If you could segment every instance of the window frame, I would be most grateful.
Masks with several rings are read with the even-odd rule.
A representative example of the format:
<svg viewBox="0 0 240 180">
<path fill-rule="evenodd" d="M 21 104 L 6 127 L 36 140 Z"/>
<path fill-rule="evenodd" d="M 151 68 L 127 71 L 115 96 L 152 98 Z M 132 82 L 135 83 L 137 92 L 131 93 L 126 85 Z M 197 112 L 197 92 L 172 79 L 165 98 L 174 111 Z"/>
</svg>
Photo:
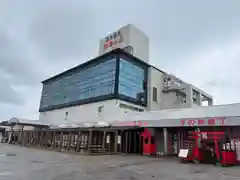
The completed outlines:
<svg viewBox="0 0 240 180">
<path fill-rule="evenodd" d="M 147 102 L 148 98 L 147 96 L 148 90 L 146 86 L 148 82 L 148 69 L 149 65 L 144 62 L 141 61 L 134 57 L 130 57 L 122 55 L 118 55 L 120 56 L 117 59 L 117 69 L 116 90 L 116 95 L 118 99 L 122 100 L 138 105 L 145 107 L 147 106 Z M 126 95 L 120 93 L 119 90 L 120 82 L 119 84 L 120 77 L 119 79 L 120 71 L 120 60 L 122 59 L 133 64 L 142 68 L 144 72 L 143 92 L 142 95 L 144 96 L 144 100 L 143 102 L 139 101 L 135 98 L 132 98 Z"/>
<path fill-rule="evenodd" d="M 153 86 L 152 89 L 153 94 L 152 92 L 153 95 L 152 96 L 152 101 L 157 102 L 158 100 L 158 93 L 157 88 Z"/>
</svg>

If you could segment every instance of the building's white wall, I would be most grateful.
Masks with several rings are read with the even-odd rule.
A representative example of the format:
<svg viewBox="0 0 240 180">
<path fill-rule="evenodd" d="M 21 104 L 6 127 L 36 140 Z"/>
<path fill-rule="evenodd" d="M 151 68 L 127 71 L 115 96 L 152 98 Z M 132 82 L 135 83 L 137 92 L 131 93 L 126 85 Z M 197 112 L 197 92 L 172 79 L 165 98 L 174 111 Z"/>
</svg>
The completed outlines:
<svg viewBox="0 0 240 180">
<path fill-rule="evenodd" d="M 176 91 L 171 91 L 164 93 L 163 94 L 164 84 L 164 72 L 162 72 L 153 67 L 149 67 L 148 74 L 148 109 L 151 110 L 171 109 L 184 108 L 189 108 L 193 106 L 196 106 L 190 101 L 192 100 L 192 96 L 188 93 L 187 92 L 188 99 L 187 97 L 188 101 L 185 103 L 180 103 L 177 98 L 176 93 Z M 154 102 L 153 99 L 153 87 L 156 87 L 158 95 L 157 96 L 157 102 Z"/>
<path fill-rule="evenodd" d="M 192 103 L 192 107 L 194 108 L 195 107 L 199 107 L 202 106 L 195 103 Z"/>
<path fill-rule="evenodd" d="M 113 121 L 117 119 L 118 115 L 128 112 L 132 110 L 121 108 L 120 109 L 119 104 L 122 103 L 136 107 L 144 109 L 143 107 L 138 106 L 122 101 L 118 100 L 114 99 L 116 100 L 111 100 L 94 103 L 88 104 L 72 107 L 65 108 L 52 110 L 53 111 L 40 112 L 39 120 L 41 121 L 45 121 L 47 123 L 56 124 L 64 122 L 72 122 L 76 123 L 81 122 L 88 122 L 105 121 L 109 121 L 109 122 Z M 103 106 L 102 112 L 98 114 L 98 108 L 99 106 Z M 66 112 L 68 112 L 68 115 L 66 119 L 66 116 Z"/>
<path fill-rule="evenodd" d="M 177 98 L 176 93 L 176 91 L 171 91 L 173 92 L 164 93 L 163 98 L 161 105 L 162 105 L 161 108 L 162 109 L 173 109 L 186 108 L 190 108 L 191 106 L 191 104 L 187 103 L 180 103 Z"/>
<path fill-rule="evenodd" d="M 133 55 L 144 61 L 148 63 L 149 61 L 149 40 L 148 36 L 138 29 L 133 26 L 130 26 L 130 44 L 133 48 Z"/>
<path fill-rule="evenodd" d="M 157 110 L 161 109 L 162 103 L 163 94 L 162 92 L 164 84 L 163 77 L 164 79 L 164 74 L 158 70 L 152 67 L 151 66 L 148 70 L 148 106 L 147 106 L 149 110 Z M 157 102 L 154 102 L 153 99 L 153 87 L 156 87 L 157 89 L 158 96 L 157 98 Z"/>
</svg>

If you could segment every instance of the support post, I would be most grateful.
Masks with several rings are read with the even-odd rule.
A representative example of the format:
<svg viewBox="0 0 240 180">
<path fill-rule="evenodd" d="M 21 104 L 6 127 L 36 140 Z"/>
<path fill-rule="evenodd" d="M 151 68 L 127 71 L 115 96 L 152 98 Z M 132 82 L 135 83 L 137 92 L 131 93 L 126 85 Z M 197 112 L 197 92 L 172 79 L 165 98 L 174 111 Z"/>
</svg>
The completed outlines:
<svg viewBox="0 0 240 180">
<path fill-rule="evenodd" d="M 76 142 L 76 152 L 79 152 L 80 148 L 81 135 L 81 131 L 79 131 L 78 134 Z"/>
<path fill-rule="evenodd" d="M 168 155 L 168 133 L 167 128 L 163 128 L 164 144 L 164 155 Z"/>
<path fill-rule="evenodd" d="M 59 149 L 60 153 L 62 151 L 63 139 L 63 132 L 61 130 L 60 140 Z"/>
<path fill-rule="evenodd" d="M 118 143 L 119 151 L 120 153 L 124 152 L 122 150 L 122 146 L 123 142 L 122 144 L 123 131 L 121 129 L 120 132 L 118 139 Z"/>
<path fill-rule="evenodd" d="M 103 138 L 102 142 L 103 144 L 102 145 L 103 149 L 105 149 L 106 139 L 106 132 L 104 130 L 103 134 Z"/>
<path fill-rule="evenodd" d="M 43 132 L 44 134 L 43 130 L 40 130 L 40 139 L 39 146 L 42 146 L 43 144 Z"/>
<path fill-rule="evenodd" d="M 133 143 L 132 142 L 132 131 L 127 132 L 129 133 L 128 136 L 129 134 L 128 141 L 128 153 L 131 153 Z"/>
<path fill-rule="evenodd" d="M 92 138 L 92 129 L 89 130 L 88 141 L 88 154 L 91 154 Z"/>
<path fill-rule="evenodd" d="M 129 145 L 128 134 L 130 132 L 127 131 L 125 131 L 125 148 L 124 153 L 128 153 L 128 143 Z"/>
<path fill-rule="evenodd" d="M 53 134 L 53 139 L 52 137 L 53 141 L 53 149 L 56 149 L 56 131 L 54 131 Z"/>
<path fill-rule="evenodd" d="M 118 132 L 116 130 L 115 135 L 114 148 L 114 153 L 117 153 L 118 145 Z"/>
<path fill-rule="evenodd" d="M 137 140 L 138 142 L 137 135 L 137 131 L 134 131 L 133 136 L 134 134 L 134 139 L 133 144 L 134 148 L 133 146 L 133 152 L 136 153 L 137 153 Z"/>
<path fill-rule="evenodd" d="M 70 130 L 68 137 L 68 144 L 67 148 L 68 152 L 71 150 L 72 138 L 72 134 Z"/>
</svg>

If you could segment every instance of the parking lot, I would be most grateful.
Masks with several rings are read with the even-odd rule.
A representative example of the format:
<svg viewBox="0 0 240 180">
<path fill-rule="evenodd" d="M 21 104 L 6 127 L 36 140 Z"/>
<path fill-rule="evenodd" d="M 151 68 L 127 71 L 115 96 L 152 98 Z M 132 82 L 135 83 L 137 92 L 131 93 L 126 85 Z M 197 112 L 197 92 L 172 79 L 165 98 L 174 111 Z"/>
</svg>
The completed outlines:
<svg viewBox="0 0 240 180">
<path fill-rule="evenodd" d="M 0 180 L 60 180 L 138 180 L 214 180 L 240 180 L 240 174 L 239 167 L 227 167 L 229 168 L 216 167 L 211 165 L 180 164 L 176 158 L 147 157 L 140 156 L 120 155 L 86 156 L 61 153 L 22 147 L 4 144 L 0 144 Z"/>
</svg>

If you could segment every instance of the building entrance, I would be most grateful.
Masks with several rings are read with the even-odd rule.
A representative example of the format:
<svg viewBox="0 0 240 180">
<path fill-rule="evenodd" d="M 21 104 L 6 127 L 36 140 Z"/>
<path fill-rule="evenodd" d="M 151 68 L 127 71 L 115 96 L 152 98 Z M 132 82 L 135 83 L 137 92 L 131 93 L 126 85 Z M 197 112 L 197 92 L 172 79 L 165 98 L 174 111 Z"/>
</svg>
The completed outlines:
<svg viewBox="0 0 240 180">
<path fill-rule="evenodd" d="M 121 153 L 131 153 L 142 154 L 143 152 L 143 138 L 141 137 L 141 133 L 142 129 L 130 129 L 122 131 L 121 140 Z"/>
</svg>

